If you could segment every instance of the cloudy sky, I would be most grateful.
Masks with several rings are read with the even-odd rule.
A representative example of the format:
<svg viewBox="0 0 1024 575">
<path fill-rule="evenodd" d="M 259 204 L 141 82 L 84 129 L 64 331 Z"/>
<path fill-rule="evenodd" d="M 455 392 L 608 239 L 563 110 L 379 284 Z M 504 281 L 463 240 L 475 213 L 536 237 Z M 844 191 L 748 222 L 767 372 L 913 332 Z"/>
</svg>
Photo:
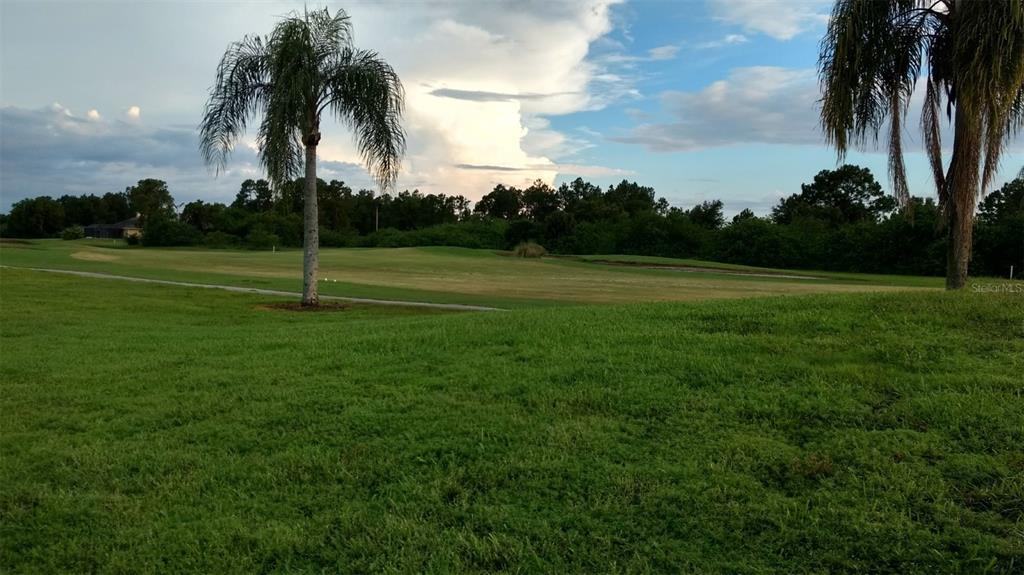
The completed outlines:
<svg viewBox="0 0 1024 575">
<path fill-rule="evenodd" d="M 651 186 L 675 205 L 684 206 L 720 197 L 730 213 L 749 207 L 763 213 L 781 196 L 795 192 L 819 170 L 837 165 L 817 127 L 816 55 L 829 8 L 828 0 L 682 0 L 653 2 L 603 0 L 405 1 L 328 3 L 352 16 L 357 46 L 377 51 L 396 68 L 406 87 L 409 151 L 398 187 L 478 198 L 499 182 L 520 185 L 539 178 L 555 184 L 580 176 L 604 185 L 626 178 Z M 248 33 L 268 33 L 280 16 L 302 7 L 302 2 L 90 1 L 2 0 L 0 10 L 0 211 L 25 196 L 117 192 L 145 177 L 166 179 L 176 200 L 231 201 L 242 179 L 261 176 L 254 150 L 243 144 L 234 154 L 228 171 L 215 178 L 200 162 L 196 130 L 217 63 L 227 45 Z M 344 128 L 326 126 L 320 149 L 322 178 L 344 180 L 354 187 L 372 186 Z M 915 195 L 933 195 L 914 120 L 906 132 L 911 189 Z M 885 182 L 885 157 L 872 149 L 849 155 L 848 161 L 868 166 Z M 1022 141 L 1011 146 L 998 185 L 1024 164 Z"/>
</svg>

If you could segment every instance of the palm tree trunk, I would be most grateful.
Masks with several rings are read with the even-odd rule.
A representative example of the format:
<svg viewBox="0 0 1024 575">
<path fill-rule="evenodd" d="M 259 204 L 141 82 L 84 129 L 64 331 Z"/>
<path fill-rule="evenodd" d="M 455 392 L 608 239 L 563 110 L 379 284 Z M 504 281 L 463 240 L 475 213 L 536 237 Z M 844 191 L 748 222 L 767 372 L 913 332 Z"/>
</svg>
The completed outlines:
<svg viewBox="0 0 1024 575">
<path fill-rule="evenodd" d="M 956 290 L 964 288 L 967 282 L 972 240 L 973 217 L 965 217 L 956 206 L 950 206 L 951 211 L 947 224 L 947 261 L 946 290 Z"/>
<path fill-rule="evenodd" d="M 978 194 L 980 161 L 981 161 L 980 123 L 975 116 L 965 109 L 965 102 L 960 102 L 955 109 L 953 153 L 946 181 L 948 188 L 946 202 L 947 217 L 946 222 L 948 235 L 946 289 L 955 290 L 964 288 L 967 282 L 969 261 L 971 256 L 974 215 Z"/>
<path fill-rule="evenodd" d="M 306 142 L 305 151 L 304 227 L 304 258 L 303 289 L 302 306 L 317 306 L 319 302 L 317 278 L 318 270 L 318 250 L 319 246 L 316 162 L 316 155 L 317 143 Z"/>
</svg>

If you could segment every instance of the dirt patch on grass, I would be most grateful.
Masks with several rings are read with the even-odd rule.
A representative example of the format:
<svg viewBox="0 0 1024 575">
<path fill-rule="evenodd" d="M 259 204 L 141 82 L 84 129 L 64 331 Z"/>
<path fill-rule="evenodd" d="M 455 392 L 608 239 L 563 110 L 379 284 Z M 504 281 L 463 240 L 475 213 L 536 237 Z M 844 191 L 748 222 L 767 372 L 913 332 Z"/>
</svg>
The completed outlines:
<svg viewBox="0 0 1024 575">
<path fill-rule="evenodd" d="M 338 312 L 347 310 L 353 307 L 351 304 L 336 302 L 322 302 L 317 306 L 304 306 L 299 302 L 280 302 L 282 303 L 265 304 L 257 306 L 258 309 L 278 311 L 301 312 Z"/>
<path fill-rule="evenodd" d="M 88 261 L 102 261 L 106 262 L 119 260 L 121 257 L 112 255 L 93 252 L 79 251 L 71 254 L 71 258 Z"/>
<path fill-rule="evenodd" d="M 817 276 L 792 274 L 783 272 L 757 271 L 752 271 L 737 269 L 730 269 L 669 264 L 592 259 L 583 261 L 603 265 L 637 267 L 637 268 L 663 270 L 693 273 L 708 273 L 741 276 L 813 280 L 825 279 Z"/>
</svg>

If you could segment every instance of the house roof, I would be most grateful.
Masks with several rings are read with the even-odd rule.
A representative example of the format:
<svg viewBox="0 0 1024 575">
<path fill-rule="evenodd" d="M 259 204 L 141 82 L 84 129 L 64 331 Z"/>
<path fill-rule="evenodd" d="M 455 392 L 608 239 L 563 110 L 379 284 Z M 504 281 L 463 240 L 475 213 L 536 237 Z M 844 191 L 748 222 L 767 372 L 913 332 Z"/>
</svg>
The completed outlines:
<svg viewBox="0 0 1024 575">
<path fill-rule="evenodd" d="M 138 217 L 134 217 L 112 224 L 94 224 L 85 227 L 91 228 L 114 229 L 139 228 Z"/>
<path fill-rule="evenodd" d="M 139 217 L 133 217 L 113 224 L 114 227 L 119 228 L 139 228 Z"/>
</svg>

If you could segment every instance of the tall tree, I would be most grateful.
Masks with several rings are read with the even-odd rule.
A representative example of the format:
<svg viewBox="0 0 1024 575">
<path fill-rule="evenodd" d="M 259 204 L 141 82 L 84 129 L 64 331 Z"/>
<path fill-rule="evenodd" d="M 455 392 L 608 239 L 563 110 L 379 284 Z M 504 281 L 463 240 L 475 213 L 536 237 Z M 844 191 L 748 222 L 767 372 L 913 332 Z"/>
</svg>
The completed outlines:
<svg viewBox="0 0 1024 575">
<path fill-rule="evenodd" d="M 279 22 L 268 37 L 250 36 L 231 44 L 221 60 L 200 127 L 200 147 L 205 161 L 219 170 L 225 166 L 233 146 L 253 116 L 263 115 L 258 132 L 259 158 L 275 188 L 299 174 L 304 159 L 304 272 L 303 305 L 313 306 L 319 303 L 317 284 L 319 236 L 317 196 L 316 151 L 321 138 L 321 115 L 325 110 L 353 130 L 361 155 L 382 189 L 390 188 L 397 176 L 406 144 L 401 122 L 405 92 L 395 71 L 374 52 L 354 48 L 350 19 L 339 9 L 333 16 L 326 9 L 290 15 Z"/>
<path fill-rule="evenodd" d="M 6 233 L 13 237 L 31 238 L 48 237 L 54 237 L 64 226 L 65 215 L 63 206 L 48 195 L 34 198 L 26 198 L 17 202 L 12 206 L 7 223 Z"/>
<path fill-rule="evenodd" d="M 799 218 L 812 218 L 828 222 L 833 225 L 842 225 L 865 221 L 877 221 L 892 212 L 896 207 L 892 198 L 885 194 L 869 169 L 847 164 L 835 170 L 821 170 L 814 178 L 812 184 L 801 184 L 801 192 L 780 200 L 771 212 L 775 223 L 790 224 Z"/>
<path fill-rule="evenodd" d="M 895 196 L 906 206 L 910 197 L 905 175 L 901 136 L 910 99 L 922 70 L 926 70 L 924 103 L 921 125 L 948 237 L 946 289 L 959 289 L 965 286 L 971 250 L 974 211 L 979 198 L 993 181 L 1004 146 L 1024 124 L 1024 3 L 1020 0 L 837 0 L 821 48 L 819 70 L 823 91 L 821 118 L 827 139 L 843 156 L 849 145 L 863 145 L 888 126 L 889 169 Z M 953 125 L 952 157 L 947 168 L 942 160 L 941 129 L 943 108 Z"/>
<path fill-rule="evenodd" d="M 561 208 L 560 199 L 556 191 L 538 178 L 533 184 L 522 191 L 522 197 L 523 211 L 525 216 L 536 221 L 541 222 L 545 220 L 548 216 Z"/>
<path fill-rule="evenodd" d="M 502 184 L 497 184 L 492 191 L 482 197 L 475 205 L 474 212 L 484 214 L 492 217 L 510 220 L 518 218 L 522 211 L 522 192 L 514 187 L 507 187 Z"/>
<path fill-rule="evenodd" d="M 724 205 L 721 200 L 712 200 L 699 203 L 685 213 L 693 223 L 704 228 L 713 230 L 721 228 L 725 222 L 723 211 Z"/>
<path fill-rule="evenodd" d="M 267 211 L 273 206 L 273 195 L 268 181 L 261 179 L 257 180 L 249 179 L 245 179 L 242 183 L 234 201 L 231 206 L 236 208 L 240 208 L 255 212 L 262 212 Z"/>
<path fill-rule="evenodd" d="M 174 200 L 169 191 L 165 181 L 150 178 L 138 181 L 135 186 L 126 188 L 125 193 L 131 211 L 139 215 L 140 223 L 144 226 L 147 221 L 157 217 L 172 218 L 175 214 L 175 205 Z"/>
</svg>

